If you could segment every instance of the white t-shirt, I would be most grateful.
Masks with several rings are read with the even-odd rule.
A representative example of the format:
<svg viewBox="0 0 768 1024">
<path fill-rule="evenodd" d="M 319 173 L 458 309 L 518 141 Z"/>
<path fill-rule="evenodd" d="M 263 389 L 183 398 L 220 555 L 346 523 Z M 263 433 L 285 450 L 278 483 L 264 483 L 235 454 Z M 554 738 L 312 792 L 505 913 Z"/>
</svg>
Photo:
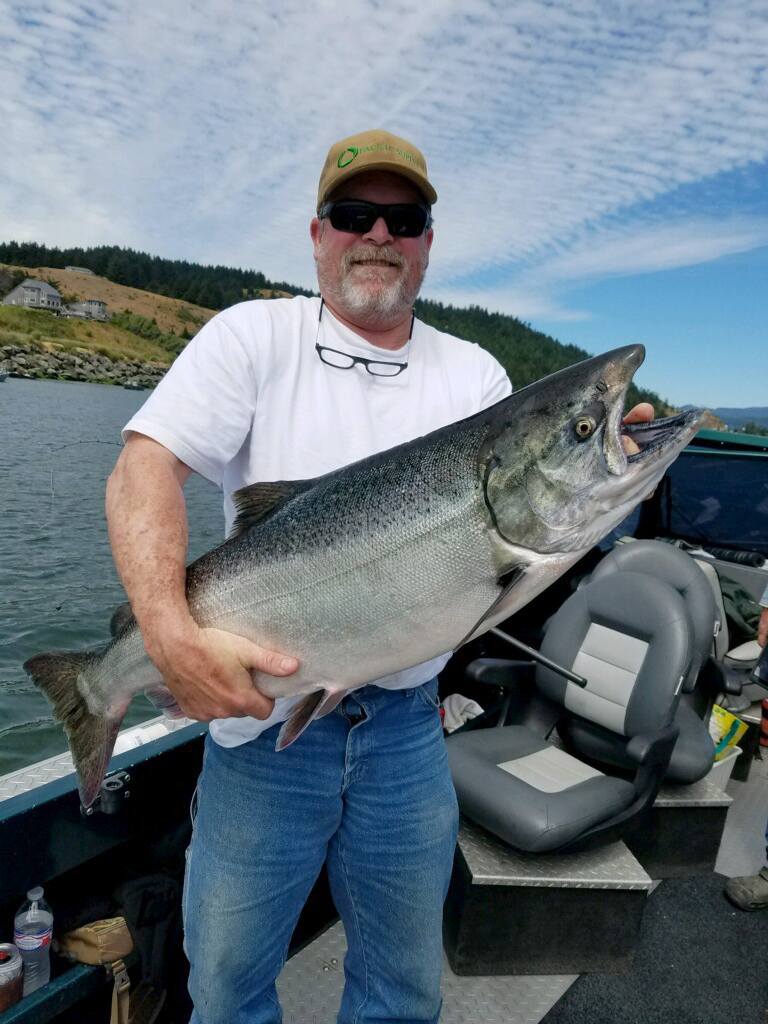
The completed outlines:
<svg viewBox="0 0 768 1024">
<path fill-rule="evenodd" d="M 235 516 L 231 493 L 254 482 L 312 478 L 417 437 L 478 412 L 511 393 L 511 383 L 499 363 L 484 349 L 416 321 L 409 344 L 396 352 L 372 346 L 335 319 L 326 306 L 319 321 L 320 301 L 317 297 L 248 301 L 221 312 L 199 331 L 122 433 L 141 432 L 162 444 L 197 473 L 223 489 L 227 533 Z M 261 731 L 285 719 L 297 698 L 279 698 L 269 719 L 237 718 L 213 721 L 209 731 L 223 746 L 233 746 L 256 737 Z M 409 363 L 405 371 L 394 377 L 372 376 L 360 363 L 346 370 L 324 364 L 315 349 L 315 343 L 369 359 Z M 373 683 L 392 689 L 417 686 L 433 677 L 448 660 L 448 654 Z"/>
</svg>

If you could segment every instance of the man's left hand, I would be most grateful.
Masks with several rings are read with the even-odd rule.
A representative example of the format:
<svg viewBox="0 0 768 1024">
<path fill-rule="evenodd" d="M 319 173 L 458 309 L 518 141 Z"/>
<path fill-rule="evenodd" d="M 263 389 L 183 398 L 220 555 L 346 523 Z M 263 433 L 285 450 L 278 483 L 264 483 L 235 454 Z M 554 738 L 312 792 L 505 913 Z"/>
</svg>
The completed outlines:
<svg viewBox="0 0 768 1024">
<path fill-rule="evenodd" d="M 623 420 L 623 424 L 631 424 L 643 422 L 651 422 L 654 418 L 654 408 L 650 403 L 642 402 L 637 405 L 627 413 Z M 632 455 L 637 454 L 640 450 L 636 443 L 627 435 L 622 434 L 622 441 L 627 455 Z"/>
</svg>

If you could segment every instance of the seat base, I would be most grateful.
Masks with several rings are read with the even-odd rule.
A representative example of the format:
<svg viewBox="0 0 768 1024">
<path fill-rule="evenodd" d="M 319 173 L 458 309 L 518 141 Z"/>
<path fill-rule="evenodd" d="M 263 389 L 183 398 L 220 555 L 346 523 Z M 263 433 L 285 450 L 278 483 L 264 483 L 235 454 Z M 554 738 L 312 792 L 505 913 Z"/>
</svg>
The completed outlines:
<svg viewBox="0 0 768 1024">
<path fill-rule="evenodd" d="M 531 855 L 519 854 L 480 827 L 462 819 L 454 868 L 445 909 L 444 942 L 450 966 L 456 975 L 557 975 L 603 971 L 625 971 L 631 968 L 646 900 L 653 883 L 622 842 L 580 853 Z"/>
<path fill-rule="evenodd" d="M 654 879 L 712 873 L 714 871 L 728 810 L 733 801 L 722 789 L 705 778 L 689 786 L 669 785 L 661 788 L 641 828 L 627 838 L 627 845 L 644 869 Z"/>
</svg>

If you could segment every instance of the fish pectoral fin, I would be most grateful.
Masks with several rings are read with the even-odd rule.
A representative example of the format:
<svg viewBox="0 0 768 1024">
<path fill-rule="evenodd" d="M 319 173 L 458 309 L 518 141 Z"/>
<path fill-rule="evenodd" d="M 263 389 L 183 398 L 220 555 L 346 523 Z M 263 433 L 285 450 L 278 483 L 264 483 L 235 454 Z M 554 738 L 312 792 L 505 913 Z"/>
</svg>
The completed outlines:
<svg viewBox="0 0 768 1024">
<path fill-rule="evenodd" d="M 159 710 L 165 717 L 175 720 L 186 718 L 185 714 L 178 705 L 175 698 L 169 689 L 166 686 L 162 685 L 144 691 L 144 694 L 157 710 Z"/>
<path fill-rule="evenodd" d="M 527 565 L 518 565 L 499 580 L 500 591 L 498 595 L 486 611 L 453 650 L 456 651 L 476 635 L 480 635 L 484 631 L 482 627 L 496 612 L 500 611 L 507 597 L 524 575 Z"/>
<path fill-rule="evenodd" d="M 281 728 L 276 741 L 275 750 L 279 751 L 284 749 L 296 740 L 312 721 L 334 710 L 347 691 L 332 691 L 321 689 L 312 692 L 301 699 L 294 707 Z"/>
<path fill-rule="evenodd" d="M 94 660 L 92 652 L 51 652 L 38 655 L 25 662 L 24 669 L 45 694 L 52 706 L 55 718 L 62 723 L 68 739 L 78 780 L 81 803 L 86 808 L 90 807 L 98 796 L 112 753 L 118 732 L 128 706 L 128 701 L 113 708 L 109 715 L 97 715 L 90 711 L 78 686 L 78 675 L 87 673 Z"/>
</svg>

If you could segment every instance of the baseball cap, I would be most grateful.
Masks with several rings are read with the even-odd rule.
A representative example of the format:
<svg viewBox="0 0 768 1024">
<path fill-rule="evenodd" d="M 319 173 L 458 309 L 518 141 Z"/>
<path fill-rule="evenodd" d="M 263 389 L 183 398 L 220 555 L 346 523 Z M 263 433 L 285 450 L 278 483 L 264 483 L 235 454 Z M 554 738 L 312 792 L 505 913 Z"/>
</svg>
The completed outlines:
<svg viewBox="0 0 768 1024">
<path fill-rule="evenodd" d="M 382 130 L 370 130 L 350 136 L 334 144 L 329 151 L 320 178 L 318 190 L 318 209 L 333 191 L 356 174 L 365 171 L 385 171 L 401 175 L 413 183 L 421 192 L 430 205 L 436 202 L 437 194 L 427 177 L 426 161 L 420 150 L 406 140 Z"/>
</svg>

